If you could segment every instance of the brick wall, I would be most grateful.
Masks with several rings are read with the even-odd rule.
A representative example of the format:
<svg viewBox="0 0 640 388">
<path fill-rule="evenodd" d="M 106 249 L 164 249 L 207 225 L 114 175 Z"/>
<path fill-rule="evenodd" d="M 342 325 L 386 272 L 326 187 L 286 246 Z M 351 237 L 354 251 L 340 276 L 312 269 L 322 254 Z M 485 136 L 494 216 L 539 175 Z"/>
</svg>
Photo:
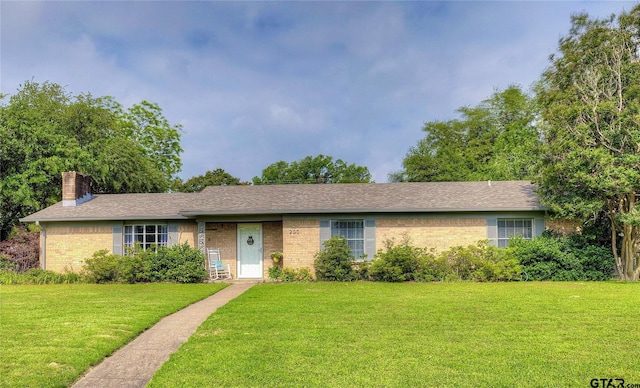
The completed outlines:
<svg viewBox="0 0 640 388">
<path fill-rule="evenodd" d="M 46 237 L 45 257 L 46 269 L 58 272 L 71 271 L 77 272 L 81 269 L 85 259 L 91 257 L 96 251 L 105 249 L 112 253 L 113 245 L 113 224 L 69 223 L 70 224 L 56 223 L 44 226 Z M 187 242 L 191 247 L 196 246 L 197 236 L 197 223 L 180 223 L 178 227 L 179 243 Z"/>
<path fill-rule="evenodd" d="M 296 268 L 306 267 L 313 269 L 314 256 L 320 250 L 320 240 L 319 219 L 290 219 L 283 221 L 283 226 L 282 230 L 283 236 L 283 252 L 284 256 L 283 265 L 287 267 Z"/>
<path fill-rule="evenodd" d="M 229 264 L 234 278 L 237 277 L 237 223 L 207 223 L 206 226 L 205 238 L 206 248 L 216 248 L 220 249 L 220 254 L 223 264 Z"/>
<path fill-rule="evenodd" d="M 184 223 L 178 225 L 178 239 L 180 244 L 187 242 L 191 247 L 197 247 L 197 223 Z"/>
<path fill-rule="evenodd" d="M 46 269 L 58 272 L 71 271 L 77 272 L 81 269 L 85 259 L 91 257 L 95 251 L 106 249 L 110 251 L 113 249 L 113 232 L 112 225 L 86 224 L 87 225 L 76 224 L 66 226 L 62 225 L 51 225 L 44 228 L 46 235 L 46 254 L 45 252 Z"/>
<path fill-rule="evenodd" d="M 417 247 L 435 248 L 439 252 L 459 245 L 466 246 L 487 238 L 486 220 L 482 218 L 426 218 L 380 218 L 376 220 L 376 250 L 383 249 L 385 240 L 393 239 L 397 242 L 401 242 L 406 234 L 410 239 L 410 244 Z"/>
<path fill-rule="evenodd" d="M 578 221 L 574 220 L 566 220 L 562 219 L 558 220 L 554 220 L 546 219 L 546 228 L 553 231 L 565 236 L 570 234 L 577 233 L 581 233 L 582 229 L 582 223 Z"/>
<path fill-rule="evenodd" d="M 440 251 L 459 245 L 470 245 L 487 238 L 487 227 L 485 218 L 453 218 L 437 217 L 405 218 L 401 217 L 393 218 L 381 217 L 376 220 L 376 250 L 384 248 L 385 240 L 393 238 L 400 243 L 406 234 L 410 239 L 412 245 L 433 248 Z M 98 250 L 105 249 L 110 251 L 113 247 L 112 224 L 85 224 L 77 223 L 69 224 L 57 223 L 46 226 L 46 268 L 54 271 L 77 270 L 81 268 L 83 259 L 90 257 Z M 265 279 L 272 261 L 268 254 L 274 251 L 282 251 L 284 255 L 283 265 L 292 268 L 313 267 L 314 256 L 320 250 L 320 224 L 318 218 L 293 218 L 278 222 L 263 222 L 263 265 Z M 220 248 L 222 262 L 230 265 L 233 275 L 237 277 L 237 223 L 207 223 L 205 235 L 206 248 Z M 188 242 L 190 246 L 197 246 L 197 223 L 179 223 L 179 243 Z"/>
<path fill-rule="evenodd" d="M 263 277 L 268 278 L 268 268 L 273 265 L 273 261 L 270 256 L 270 253 L 275 252 L 283 252 L 283 222 L 263 222 L 263 228 Z"/>
</svg>

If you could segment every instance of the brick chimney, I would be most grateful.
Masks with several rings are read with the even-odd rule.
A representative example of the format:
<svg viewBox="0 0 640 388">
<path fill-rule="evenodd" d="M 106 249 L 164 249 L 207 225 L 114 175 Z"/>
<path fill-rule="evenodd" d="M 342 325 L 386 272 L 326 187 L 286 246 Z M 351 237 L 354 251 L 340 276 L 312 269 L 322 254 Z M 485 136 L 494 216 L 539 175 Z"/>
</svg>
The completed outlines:
<svg viewBox="0 0 640 388">
<path fill-rule="evenodd" d="M 91 192 L 90 184 L 91 180 L 90 175 L 81 174 L 74 171 L 62 173 L 62 204 L 64 207 L 77 206 L 93 198 Z"/>
</svg>

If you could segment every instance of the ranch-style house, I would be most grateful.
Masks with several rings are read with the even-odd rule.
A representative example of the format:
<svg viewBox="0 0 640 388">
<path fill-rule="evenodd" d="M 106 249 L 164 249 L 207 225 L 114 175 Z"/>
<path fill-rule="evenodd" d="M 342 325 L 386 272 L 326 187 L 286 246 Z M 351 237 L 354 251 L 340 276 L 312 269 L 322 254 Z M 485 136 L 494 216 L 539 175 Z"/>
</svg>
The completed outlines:
<svg viewBox="0 0 640 388">
<path fill-rule="evenodd" d="M 431 247 L 441 251 L 455 246 L 474 244 L 487 238 L 492 245 L 505 246 L 510 236 L 517 234 L 529 239 L 538 236 L 547 228 L 558 229 L 546 217 L 546 208 L 539 203 L 535 190 L 536 186 L 526 181 L 449 182 L 403 183 L 212 186 L 196 193 L 111 194 L 91 195 L 90 177 L 76 172 L 65 172 L 63 176 L 63 197 L 61 202 L 26 217 L 20 221 L 37 223 L 41 229 L 41 267 L 55 271 L 77 271 L 95 251 L 106 249 L 116 254 L 123 254 L 127 248 L 139 243 L 144 249 L 185 242 L 204 251 L 208 248 L 219 248 L 223 263 L 229 264 L 234 278 L 264 279 L 271 264 L 270 252 L 283 252 L 283 266 L 294 268 L 313 267 L 314 255 L 323 248 L 323 242 L 335 235 L 345 236 L 356 258 L 370 260 L 389 238 L 399 241 L 408 236 L 413 246 Z"/>
</svg>

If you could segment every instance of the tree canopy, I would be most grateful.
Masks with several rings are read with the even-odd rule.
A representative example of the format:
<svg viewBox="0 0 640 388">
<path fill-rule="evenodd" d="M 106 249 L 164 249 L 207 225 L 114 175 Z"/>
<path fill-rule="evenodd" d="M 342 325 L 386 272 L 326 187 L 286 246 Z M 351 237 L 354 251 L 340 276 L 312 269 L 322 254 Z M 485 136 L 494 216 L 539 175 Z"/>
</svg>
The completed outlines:
<svg viewBox="0 0 640 388">
<path fill-rule="evenodd" d="M 640 6 L 628 12 L 605 19 L 591 19 L 586 13 L 574 16 L 569 34 L 560 40 L 558 53 L 551 57 L 551 65 L 544 73 L 537 92 L 542 112 L 545 149 L 539 178 L 541 199 L 560 217 L 595 218 L 603 210 L 610 220 L 612 249 L 615 257 L 618 275 L 625 280 L 637 280 L 640 270 L 637 259 L 640 225 L 640 213 L 638 209 L 638 198 L 640 194 L 640 50 Z M 618 235 L 622 240 L 618 247 Z"/>
<path fill-rule="evenodd" d="M 241 180 L 231 175 L 221 168 L 216 168 L 218 169 L 207 171 L 204 175 L 194 176 L 183 183 L 179 178 L 174 184 L 172 188 L 173 191 L 182 192 L 198 192 L 209 186 L 216 186 L 239 185 L 249 184 L 249 182 L 241 182 Z"/>
<path fill-rule="evenodd" d="M 92 190 L 97 193 L 142 192 L 162 192 L 168 190 L 174 176 L 181 169 L 180 125 L 171 125 L 164 117 L 159 106 L 145 101 L 126 110 L 110 97 L 95 98 L 89 94 L 69 95 L 61 85 L 49 82 L 39 83 L 28 81 L 11 97 L 1 96 L 4 102 L 0 106 L 0 225 L 1 239 L 20 218 L 59 201 L 61 196 L 61 172 L 74 170 L 91 175 L 94 180 Z"/>
<path fill-rule="evenodd" d="M 536 112 L 534 101 L 517 86 L 511 86 L 503 91 L 498 91 L 475 107 L 463 107 L 457 110 L 461 115 L 460 119 L 430 122 L 426 123 L 423 130 L 428 134 L 410 149 L 403 161 L 404 170 L 389 175 L 390 181 L 457 181 L 526 179 L 533 176 L 534 169 L 540 150 L 540 134 L 535 124 Z"/>
<path fill-rule="evenodd" d="M 253 177 L 253 184 L 308 184 L 331 183 L 367 183 L 371 182 L 371 175 L 367 167 L 359 166 L 355 164 L 349 164 L 340 159 L 334 161 L 332 157 L 320 154 L 314 157 L 308 156 L 300 160 L 289 163 L 284 161 L 277 162 L 270 165 L 262 171 L 262 177 Z"/>
</svg>

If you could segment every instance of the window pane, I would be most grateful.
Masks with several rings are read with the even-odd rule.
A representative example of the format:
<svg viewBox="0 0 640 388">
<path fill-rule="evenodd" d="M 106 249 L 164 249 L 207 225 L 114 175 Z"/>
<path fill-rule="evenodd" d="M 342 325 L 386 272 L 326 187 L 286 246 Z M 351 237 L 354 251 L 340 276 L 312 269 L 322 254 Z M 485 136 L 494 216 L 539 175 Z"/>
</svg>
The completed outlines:
<svg viewBox="0 0 640 388">
<path fill-rule="evenodd" d="M 526 220 L 525 219 L 523 228 L 523 232 L 522 234 L 524 238 L 531 239 L 532 237 L 532 224 L 531 220 Z"/>
<path fill-rule="evenodd" d="M 125 226 L 124 229 L 124 245 L 127 247 L 131 247 L 133 244 L 133 230 L 132 226 Z"/>
<path fill-rule="evenodd" d="M 364 245 L 363 241 L 352 241 L 350 245 L 352 252 L 354 255 L 356 259 L 361 259 L 360 258 L 364 252 Z"/>
<path fill-rule="evenodd" d="M 166 246 L 168 241 L 168 229 L 167 225 L 128 225 L 124 227 L 124 245 L 130 247 L 134 245 L 138 245 L 144 249 L 150 248 L 154 249 L 158 246 Z"/>
<path fill-rule="evenodd" d="M 156 242 L 161 246 L 166 246 L 168 241 L 168 229 L 166 225 L 157 225 L 157 237 Z"/>
<path fill-rule="evenodd" d="M 333 220 L 331 223 L 331 236 L 339 236 L 345 238 L 354 256 L 359 259 L 364 252 L 364 222 L 361 220 Z"/>
<path fill-rule="evenodd" d="M 533 235 L 532 223 L 533 225 L 532 219 L 498 219 L 498 237 L 497 242 L 499 247 L 504 247 L 508 246 L 509 237 L 516 236 L 521 236 L 526 239 L 531 239 Z"/>
</svg>

